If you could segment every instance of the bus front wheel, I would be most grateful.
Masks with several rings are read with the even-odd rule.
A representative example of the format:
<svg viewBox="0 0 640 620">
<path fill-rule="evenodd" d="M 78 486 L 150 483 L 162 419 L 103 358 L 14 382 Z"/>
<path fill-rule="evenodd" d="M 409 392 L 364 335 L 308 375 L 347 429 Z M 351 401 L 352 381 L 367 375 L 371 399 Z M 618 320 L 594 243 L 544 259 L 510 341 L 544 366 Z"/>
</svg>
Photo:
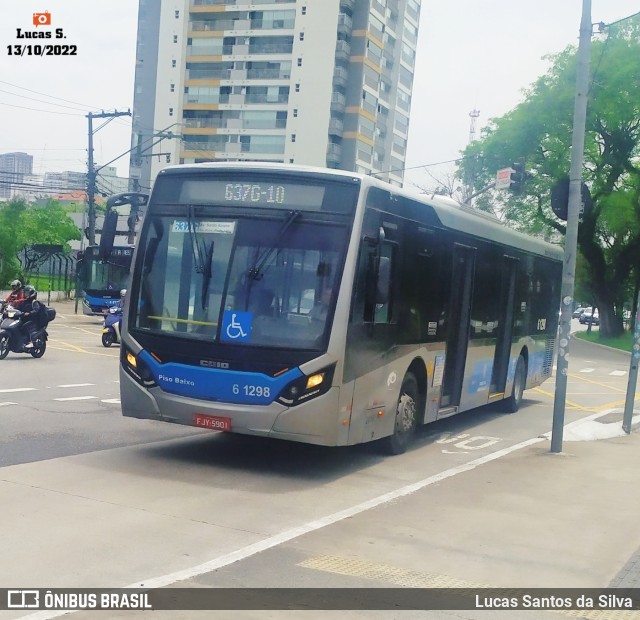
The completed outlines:
<svg viewBox="0 0 640 620">
<path fill-rule="evenodd" d="M 517 362 L 514 377 L 512 391 L 511 395 L 503 401 L 503 410 L 508 413 L 514 413 L 518 411 L 520 407 L 523 398 L 523 394 L 526 382 L 526 364 L 523 356 L 520 355 Z"/>
<path fill-rule="evenodd" d="M 404 453 L 410 444 L 415 434 L 417 424 L 418 406 L 419 399 L 418 392 L 417 381 L 415 377 L 412 373 L 407 373 L 403 381 L 395 413 L 395 421 L 393 434 L 383 439 L 382 444 L 385 452 L 392 455 L 396 455 Z"/>
</svg>

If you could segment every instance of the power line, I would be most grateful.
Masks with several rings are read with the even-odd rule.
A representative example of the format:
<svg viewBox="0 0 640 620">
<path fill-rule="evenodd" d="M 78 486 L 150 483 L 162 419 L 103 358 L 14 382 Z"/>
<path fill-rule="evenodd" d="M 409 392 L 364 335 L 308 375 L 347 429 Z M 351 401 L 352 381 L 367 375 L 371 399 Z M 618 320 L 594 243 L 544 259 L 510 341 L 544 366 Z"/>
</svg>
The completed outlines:
<svg viewBox="0 0 640 620">
<path fill-rule="evenodd" d="M 632 19 L 640 15 L 640 11 L 636 13 L 607 24 L 603 24 L 603 27 L 609 27 L 624 21 Z"/>
<path fill-rule="evenodd" d="M 62 104 L 54 103 L 31 97 L 29 97 L 8 91 L 0 89 L 0 92 L 21 98 L 30 100 L 55 106 L 71 109 L 80 109 L 75 107 Z"/>
<path fill-rule="evenodd" d="M 85 116 L 81 113 L 77 114 L 69 113 L 52 111 L 32 108 L 22 106 L 8 103 L 0 102 L 0 105 L 2 105 L 21 109 L 46 113 L 62 115 L 77 116 Z"/>
<path fill-rule="evenodd" d="M 63 101 L 67 103 L 71 103 L 75 105 L 80 106 L 85 109 L 88 108 L 93 108 L 98 109 L 96 106 L 92 106 L 87 104 L 77 102 L 50 95 L 49 94 L 34 90 L 17 85 L 6 81 L 0 80 L 0 83 L 4 84 L 23 90 L 37 94 L 42 95 L 49 98 L 58 100 Z"/>
</svg>

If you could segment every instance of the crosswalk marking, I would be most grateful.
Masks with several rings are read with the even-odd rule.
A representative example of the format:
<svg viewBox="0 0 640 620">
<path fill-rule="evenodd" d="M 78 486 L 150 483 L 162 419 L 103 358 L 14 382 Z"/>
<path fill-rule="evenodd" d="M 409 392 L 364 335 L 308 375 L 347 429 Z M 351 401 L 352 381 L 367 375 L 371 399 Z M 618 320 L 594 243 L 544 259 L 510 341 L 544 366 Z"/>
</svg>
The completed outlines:
<svg viewBox="0 0 640 620">
<path fill-rule="evenodd" d="M 114 398 L 110 399 L 103 399 L 100 401 L 104 403 L 115 404 L 120 404 L 121 400 L 117 398 Z"/>
<path fill-rule="evenodd" d="M 98 397 L 94 396 L 74 396 L 76 397 L 71 397 L 55 398 L 52 400 L 59 401 L 73 401 L 84 400 L 95 399 Z"/>
<path fill-rule="evenodd" d="M 626 371 L 616 370 L 618 371 L 613 371 L 610 373 L 610 376 L 625 376 L 627 373 L 627 371 Z"/>
<path fill-rule="evenodd" d="M 4 389 L 0 389 L 0 393 L 11 393 L 18 392 L 33 391 L 37 391 L 38 388 L 28 387 L 24 387 L 26 388 L 16 388 Z"/>
<path fill-rule="evenodd" d="M 8 402 L 0 402 L 0 407 L 14 405 L 18 404 L 16 403 L 6 401 Z"/>
</svg>

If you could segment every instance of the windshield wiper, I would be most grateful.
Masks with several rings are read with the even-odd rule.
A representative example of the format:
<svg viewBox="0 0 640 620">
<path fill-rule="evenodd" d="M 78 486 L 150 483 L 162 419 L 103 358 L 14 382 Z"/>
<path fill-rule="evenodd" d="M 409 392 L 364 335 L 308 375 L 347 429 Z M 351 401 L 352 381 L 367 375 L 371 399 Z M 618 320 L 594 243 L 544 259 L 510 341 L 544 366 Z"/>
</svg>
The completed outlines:
<svg viewBox="0 0 640 620">
<path fill-rule="evenodd" d="M 210 281 L 212 277 L 212 265 L 214 249 L 214 241 L 212 240 L 207 248 L 205 246 L 205 251 L 206 255 L 203 273 L 203 278 L 201 295 L 202 299 L 202 309 L 205 310 L 206 303 L 205 303 L 208 293 Z M 205 245 L 204 240 L 202 245 Z"/>
<path fill-rule="evenodd" d="M 188 228 L 192 251 L 194 266 L 196 273 L 203 275 L 201 294 L 201 301 L 202 309 L 205 310 L 210 281 L 212 276 L 212 266 L 214 247 L 213 239 L 208 246 L 204 239 L 199 241 L 196 229 L 194 207 L 190 206 L 188 210 Z"/>
<path fill-rule="evenodd" d="M 206 245 L 204 241 L 202 243 L 202 248 L 198 242 L 198 238 L 196 230 L 195 216 L 194 212 L 195 210 L 193 206 L 190 206 L 188 210 L 188 230 L 190 239 L 194 265 L 196 273 L 204 273 L 205 265 Z"/>
<path fill-rule="evenodd" d="M 262 273 L 262 269 L 271 256 L 293 222 L 299 217 L 301 212 L 298 209 L 293 211 L 290 211 L 286 219 L 283 223 L 276 236 L 273 243 L 270 247 L 264 249 L 260 257 L 258 257 L 254 265 L 248 270 L 248 278 L 252 281 L 261 279 L 263 275 Z"/>
</svg>

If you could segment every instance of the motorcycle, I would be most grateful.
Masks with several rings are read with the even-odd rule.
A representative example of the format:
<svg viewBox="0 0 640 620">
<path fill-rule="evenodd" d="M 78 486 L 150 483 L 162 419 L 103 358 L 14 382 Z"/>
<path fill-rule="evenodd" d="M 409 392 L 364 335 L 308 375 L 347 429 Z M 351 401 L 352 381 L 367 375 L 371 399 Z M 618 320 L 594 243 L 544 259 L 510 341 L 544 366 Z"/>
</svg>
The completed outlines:
<svg viewBox="0 0 640 620">
<path fill-rule="evenodd" d="M 103 325 L 102 336 L 102 342 L 103 346 L 108 348 L 113 344 L 120 341 L 120 331 L 122 320 L 122 309 L 118 307 L 111 307 L 105 316 Z"/>
<path fill-rule="evenodd" d="M 55 318 L 55 309 L 45 307 L 40 319 L 40 325 L 33 335 L 33 347 L 25 347 L 30 341 L 28 333 L 21 325 L 21 318 L 24 313 L 10 305 L 3 304 L 0 308 L 0 360 L 6 358 L 9 352 L 20 353 L 29 353 L 35 358 L 39 358 L 44 355 L 48 338 L 47 324 Z"/>
</svg>

